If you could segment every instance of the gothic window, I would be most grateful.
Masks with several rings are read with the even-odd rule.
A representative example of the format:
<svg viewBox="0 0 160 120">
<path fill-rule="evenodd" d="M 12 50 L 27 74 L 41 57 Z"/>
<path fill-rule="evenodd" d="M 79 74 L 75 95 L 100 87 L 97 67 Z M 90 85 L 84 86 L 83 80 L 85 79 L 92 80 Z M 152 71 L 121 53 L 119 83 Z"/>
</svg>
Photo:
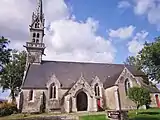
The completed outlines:
<svg viewBox="0 0 160 120">
<path fill-rule="evenodd" d="M 55 98 L 56 98 L 56 87 L 54 83 L 52 83 L 49 88 L 49 97 L 50 99 Z"/>
<path fill-rule="evenodd" d="M 37 34 L 37 38 L 39 38 L 40 34 L 38 32 Z"/>
<path fill-rule="evenodd" d="M 39 40 L 37 38 L 36 43 L 39 43 Z"/>
<path fill-rule="evenodd" d="M 128 79 L 128 77 L 125 81 L 125 91 L 127 96 L 129 88 L 131 88 L 130 81 Z"/>
<path fill-rule="evenodd" d="M 30 90 L 29 93 L 29 101 L 32 101 L 33 99 L 33 90 Z"/>
<path fill-rule="evenodd" d="M 95 84 L 94 90 L 95 92 L 95 96 L 100 96 L 100 89 L 98 85 L 99 84 Z"/>
</svg>

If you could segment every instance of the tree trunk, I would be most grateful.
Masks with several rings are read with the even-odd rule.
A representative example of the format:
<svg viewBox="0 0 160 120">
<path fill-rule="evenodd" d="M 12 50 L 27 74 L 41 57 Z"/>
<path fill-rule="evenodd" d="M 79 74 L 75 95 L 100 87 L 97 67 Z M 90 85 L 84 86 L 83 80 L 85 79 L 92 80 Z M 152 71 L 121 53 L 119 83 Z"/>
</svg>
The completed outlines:
<svg viewBox="0 0 160 120">
<path fill-rule="evenodd" d="M 14 90 L 11 89 L 11 95 L 12 103 L 15 103 L 16 101 L 15 97 Z"/>
</svg>

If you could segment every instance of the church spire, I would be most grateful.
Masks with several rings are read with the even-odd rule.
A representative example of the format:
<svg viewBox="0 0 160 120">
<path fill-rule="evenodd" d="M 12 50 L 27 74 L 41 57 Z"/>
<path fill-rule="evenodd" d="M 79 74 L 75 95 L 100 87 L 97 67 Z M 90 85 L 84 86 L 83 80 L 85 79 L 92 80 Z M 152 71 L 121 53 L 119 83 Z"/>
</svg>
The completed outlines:
<svg viewBox="0 0 160 120">
<path fill-rule="evenodd" d="M 44 34 L 44 19 L 45 21 L 43 11 L 43 5 L 42 0 L 38 0 L 38 4 L 35 12 L 33 12 L 32 18 L 32 22 L 30 26 L 30 40 L 27 42 L 25 47 L 26 47 L 28 54 L 27 58 L 27 62 L 32 63 L 30 62 L 34 63 L 39 64 L 42 62 L 42 56 L 44 53 L 45 45 L 43 40 Z"/>
<path fill-rule="evenodd" d="M 42 0 L 38 0 L 37 13 L 38 18 L 39 17 L 42 22 L 43 20 L 43 16 L 44 18 L 43 11 L 43 5 L 42 7 L 43 3 L 42 5 Z"/>
</svg>

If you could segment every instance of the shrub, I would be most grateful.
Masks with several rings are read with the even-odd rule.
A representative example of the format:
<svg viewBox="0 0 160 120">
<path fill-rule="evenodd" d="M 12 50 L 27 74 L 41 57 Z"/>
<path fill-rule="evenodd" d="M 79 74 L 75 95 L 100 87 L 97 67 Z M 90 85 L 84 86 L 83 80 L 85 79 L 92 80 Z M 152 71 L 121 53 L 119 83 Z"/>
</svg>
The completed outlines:
<svg viewBox="0 0 160 120">
<path fill-rule="evenodd" d="M 5 116 L 10 115 L 17 112 L 17 108 L 16 104 L 12 103 L 4 102 L 0 104 L 0 116 Z"/>
</svg>

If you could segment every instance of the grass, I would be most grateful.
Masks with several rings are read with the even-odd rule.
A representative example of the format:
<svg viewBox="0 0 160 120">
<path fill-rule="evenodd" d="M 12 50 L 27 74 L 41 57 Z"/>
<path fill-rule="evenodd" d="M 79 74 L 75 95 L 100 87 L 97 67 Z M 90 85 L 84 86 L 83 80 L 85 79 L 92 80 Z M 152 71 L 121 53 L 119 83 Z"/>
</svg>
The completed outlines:
<svg viewBox="0 0 160 120">
<path fill-rule="evenodd" d="M 160 120 L 160 109 L 156 108 L 158 109 L 155 108 L 153 109 L 143 110 L 139 110 L 138 113 L 138 115 L 136 115 L 136 111 L 130 111 L 128 115 L 129 115 L 130 120 Z"/>
<path fill-rule="evenodd" d="M 160 120 L 160 109 L 156 108 L 152 109 L 154 108 L 146 110 L 138 110 L 138 115 L 136 115 L 136 111 L 135 110 L 131 111 L 130 110 L 128 114 L 129 116 L 129 120 Z M 31 118 L 36 117 L 49 116 L 53 115 L 53 113 L 51 114 L 41 114 L 37 115 L 23 114 L 15 114 L 8 116 L 4 117 L 0 117 L 0 120 L 15 120 L 21 118 Z M 102 114 L 98 113 L 89 114 L 83 115 L 83 114 L 79 116 L 80 120 L 106 120 L 106 116 L 104 112 Z M 62 114 L 54 114 L 57 115 L 64 115 Z M 70 115 L 76 115 L 74 114 L 67 114 Z M 98 115 L 95 115 L 96 114 Z"/>
<path fill-rule="evenodd" d="M 154 109 L 142 110 L 138 110 L 138 115 L 136 115 L 136 111 L 135 110 L 131 111 L 130 110 L 128 114 L 129 116 L 129 120 L 160 120 L 160 109 L 156 108 L 158 109 L 155 108 Z M 80 116 L 80 120 L 106 120 L 106 118 L 105 114 L 100 114 L 102 115 L 94 115 Z"/>
<path fill-rule="evenodd" d="M 103 113 L 102 115 L 90 115 L 84 116 L 80 116 L 80 120 L 106 120 L 106 117 Z"/>
</svg>

